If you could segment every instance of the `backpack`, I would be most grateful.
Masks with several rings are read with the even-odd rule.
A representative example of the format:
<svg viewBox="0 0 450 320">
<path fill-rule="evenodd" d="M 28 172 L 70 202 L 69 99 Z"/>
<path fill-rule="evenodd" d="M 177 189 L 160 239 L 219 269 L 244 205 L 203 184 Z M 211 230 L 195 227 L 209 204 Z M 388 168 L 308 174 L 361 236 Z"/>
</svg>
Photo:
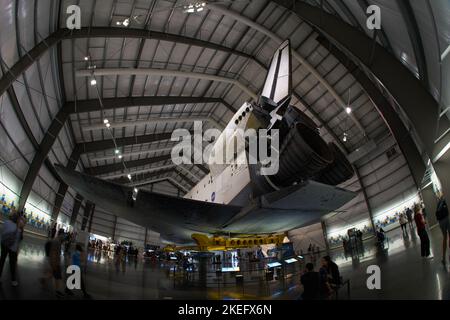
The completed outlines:
<svg viewBox="0 0 450 320">
<path fill-rule="evenodd" d="M 52 246 L 51 241 L 47 241 L 45 245 L 45 251 L 46 257 L 49 257 L 50 255 L 51 246 L 51 244 Z"/>
<path fill-rule="evenodd" d="M 445 219 L 449 214 L 448 208 L 445 200 L 440 200 L 438 204 L 437 210 L 436 213 L 436 217 L 438 221 Z"/>
<path fill-rule="evenodd" d="M 6 233 L 2 234 L 1 240 L 1 244 L 8 248 L 9 250 L 12 246 L 13 247 L 17 240 L 17 236 L 18 228 L 16 225 L 16 230 L 13 232 Z"/>
<path fill-rule="evenodd" d="M 12 247 L 15 243 L 17 239 L 17 231 L 16 231 L 12 233 L 3 234 L 1 240 L 2 245 L 6 246 L 8 249 Z"/>
</svg>

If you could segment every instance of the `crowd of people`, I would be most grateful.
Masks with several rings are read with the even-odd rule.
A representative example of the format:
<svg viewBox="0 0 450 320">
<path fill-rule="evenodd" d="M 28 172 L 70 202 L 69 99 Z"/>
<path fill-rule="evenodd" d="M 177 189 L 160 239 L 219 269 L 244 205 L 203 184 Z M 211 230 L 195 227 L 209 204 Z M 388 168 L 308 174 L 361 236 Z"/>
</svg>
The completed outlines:
<svg viewBox="0 0 450 320">
<path fill-rule="evenodd" d="M 76 244 L 73 253 L 71 250 L 75 238 L 75 234 L 67 232 L 62 228 L 57 231 L 57 226 L 55 223 L 52 228 L 49 228 L 48 236 L 48 240 L 45 245 L 45 261 L 43 275 L 40 279 L 41 285 L 47 288 L 50 283 L 53 287 L 57 297 L 62 297 L 75 294 L 65 286 L 64 277 L 66 274 L 64 266 L 69 265 L 76 265 L 83 271 L 85 264 L 85 257 L 83 248 L 80 244 Z M 6 260 L 9 257 L 9 267 L 11 275 L 11 285 L 16 288 L 19 284 L 17 277 L 17 265 L 20 243 L 23 239 L 24 229 L 27 222 L 27 216 L 23 211 L 19 212 L 13 209 L 4 223 L 1 238 L 0 277 L 0 281 Z M 90 297 L 86 291 L 83 272 L 81 272 L 81 290 L 86 298 Z M 61 255 L 64 247 L 64 262 L 61 261 Z"/>
</svg>

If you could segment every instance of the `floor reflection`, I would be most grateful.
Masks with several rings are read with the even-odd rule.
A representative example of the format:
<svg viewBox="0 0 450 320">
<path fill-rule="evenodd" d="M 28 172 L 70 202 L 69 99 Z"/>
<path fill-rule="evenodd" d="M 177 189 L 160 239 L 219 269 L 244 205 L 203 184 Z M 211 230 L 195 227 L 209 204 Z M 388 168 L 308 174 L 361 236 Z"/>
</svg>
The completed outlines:
<svg viewBox="0 0 450 320">
<path fill-rule="evenodd" d="M 95 299 L 288 299 L 297 299 L 303 291 L 298 280 L 306 262 L 312 261 L 319 264 L 320 256 L 305 257 L 305 261 L 299 261 L 274 270 L 273 274 L 268 274 L 265 262 L 252 262 L 241 260 L 232 260 L 223 265 L 208 262 L 202 265 L 197 261 L 192 268 L 184 270 L 177 262 L 163 261 L 152 261 L 141 257 L 125 256 L 119 260 L 112 252 L 96 251 L 87 252 L 88 261 L 86 283 L 88 290 Z M 388 233 L 385 248 L 375 245 L 373 240 L 368 241 L 351 254 L 346 254 L 340 250 L 332 251 L 332 258 L 339 265 L 343 279 L 350 279 L 351 299 L 450 299 L 450 269 L 441 265 L 439 256 L 432 260 L 423 260 L 420 256 L 420 243 L 415 230 L 409 229 L 407 235 L 397 230 Z M 19 256 L 19 274 L 20 286 L 13 289 L 8 283 L 9 271 L 6 265 L 2 284 L 0 288 L 0 299 L 54 299 L 54 293 L 42 290 L 38 281 L 45 267 L 44 241 L 26 237 Z M 382 271 L 382 290 L 377 292 L 368 290 L 366 286 L 367 275 L 366 271 L 367 267 L 374 264 L 379 265 Z M 440 230 L 436 228 L 430 231 L 432 250 L 437 257 L 440 253 L 441 239 Z M 239 272 L 220 272 L 222 267 L 239 268 Z M 62 253 L 61 260 L 66 259 Z"/>
</svg>

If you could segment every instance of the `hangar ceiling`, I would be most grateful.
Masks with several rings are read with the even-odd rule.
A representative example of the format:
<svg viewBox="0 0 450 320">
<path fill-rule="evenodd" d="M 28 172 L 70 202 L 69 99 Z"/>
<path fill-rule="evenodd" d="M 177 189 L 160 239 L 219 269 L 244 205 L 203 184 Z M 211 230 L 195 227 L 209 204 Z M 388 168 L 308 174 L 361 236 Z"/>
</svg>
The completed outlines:
<svg viewBox="0 0 450 320">
<path fill-rule="evenodd" d="M 297 58 L 293 61 L 295 96 L 292 103 L 312 118 L 321 129 L 321 133 L 327 141 L 336 141 L 348 155 L 374 142 L 378 147 L 354 163 L 359 174 L 343 186 L 360 192 L 360 196 L 348 206 L 345 221 L 352 221 L 362 214 L 374 213 L 385 203 L 401 197 L 417 187 L 405 158 L 375 105 L 347 65 L 319 41 L 316 29 L 277 1 L 261 0 L 209 1 L 201 12 L 188 13 L 184 8 L 190 1 L 138 0 L 33 0 L 6 0 L 0 15 L 0 34 L 2 70 L 0 84 L 1 104 L 2 160 L 15 177 L 26 185 L 17 188 L 18 194 L 35 193 L 52 209 L 70 215 L 75 194 L 70 188 L 67 196 L 52 171 L 52 163 L 76 166 L 79 170 L 109 179 L 122 179 L 131 173 L 135 185 L 166 193 L 182 195 L 208 172 L 206 168 L 198 165 L 171 167 L 170 154 L 170 133 L 177 128 L 192 130 L 194 120 L 204 120 L 204 128 L 223 128 L 242 104 L 255 99 L 262 88 L 270 58 L 282 39 L 290 38 Z M 327 0 L 301 1 L 320 8 L 373 38 L 407 67 L 414 76 L 420 79 L 445 112 L 450 103 L 447 74 L 449 65 L 440 59 L 450 40 L 450 7 L 447 1 Z M 365 27 L 367 5 L 378 4 L 382 13 L 382 30 L 375 35 Z M 66 31 L 66 7 L 73 4 L 81 7 L 82 30 Z M 104 118 L 109 120 L 111 128 L 105 128 Z M 352 108 L 351 115 L 344 110 L 348 105 Z"/>
</svg>

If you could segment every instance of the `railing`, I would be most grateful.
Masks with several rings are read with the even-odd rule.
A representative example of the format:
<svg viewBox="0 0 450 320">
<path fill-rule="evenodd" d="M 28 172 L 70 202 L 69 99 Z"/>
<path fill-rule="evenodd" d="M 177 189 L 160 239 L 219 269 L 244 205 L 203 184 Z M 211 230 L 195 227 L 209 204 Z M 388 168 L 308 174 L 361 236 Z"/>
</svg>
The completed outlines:
<svg viewBox="0 0 450 320">
<path fill-rule="evenodd" d="M 300 278 L 303 273 L 304 262 L 295 263 L 290 265 L 285 265 L 272 269 L 258 269 L 235 272 L 207 272 L 203 273 L 196 271 L 186 271 L 178 266 L 173 266 L 168 269 L 168 277 L 173 279 L 173 289 L 188 288 L 200 288 L 205 289 L 211 294 L 215 294 L 214 298 L 221 299 L 228 296 L 227 293 L 235 294 L 242 298 L 274 298 L 278 297 L 285 298 L 299 298 L 302 292 L 300 282 Z M 346 287 L 347 299 L 350 299 L 350 280 L 346 280 L 338 287 L 333 290 L 330 299 L 340 299 L 342 295 L 342 289 Z"/>
</svg>

